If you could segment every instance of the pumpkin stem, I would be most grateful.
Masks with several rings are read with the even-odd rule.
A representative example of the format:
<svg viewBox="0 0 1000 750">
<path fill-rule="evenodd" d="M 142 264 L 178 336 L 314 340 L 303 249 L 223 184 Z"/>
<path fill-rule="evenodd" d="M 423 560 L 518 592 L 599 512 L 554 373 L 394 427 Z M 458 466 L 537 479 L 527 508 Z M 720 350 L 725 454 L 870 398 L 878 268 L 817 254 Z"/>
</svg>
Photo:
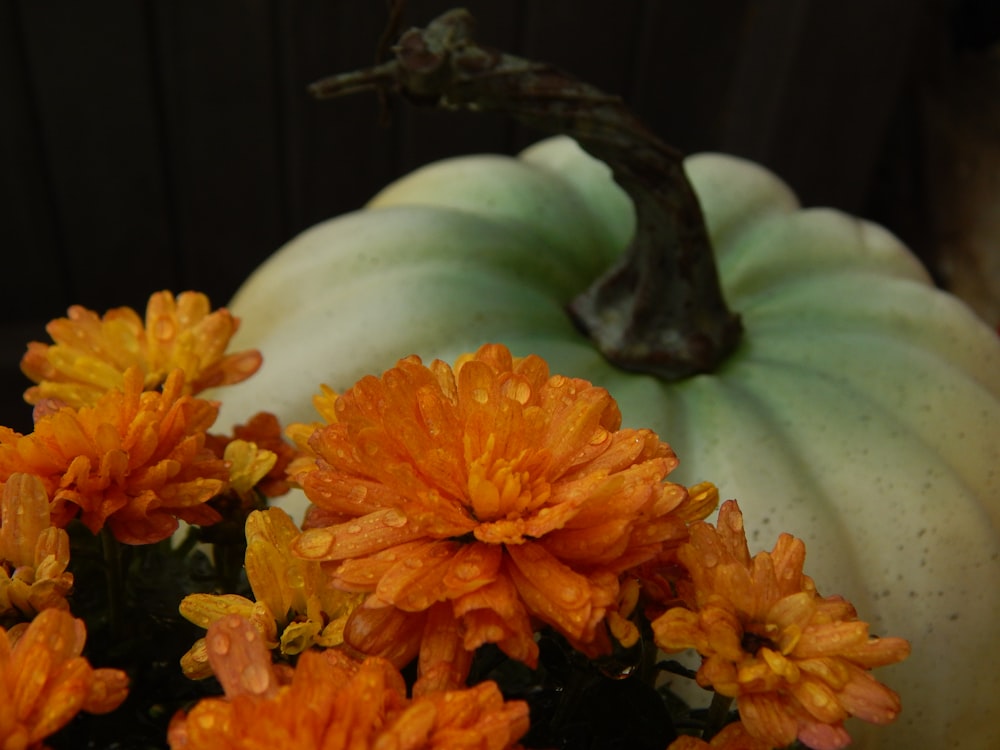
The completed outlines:
<svg viewBox="0 0 1000 750">
<path fill-rule="evenodd" d="M 610 165 L 615 179 L 633 200 L 636 214 L 636 232 L 621 260 L 568 305 L 569 314 L 609 360 L 616 365 L 673 380 L 712 370 L 734 350 L 742 333 L 739 318 L 728 310 L 721 290 L 715 261 L 699 202 L 683 170 L 683 156 L 653 135 L 620 100 L 549 66 L 479 46 L 472 40 L 474 22 L 467 10 L 448 11 L 424 28 L 405 31 L 394 49 L 395 58 L 369 69 L 326 78 L 310 86 L 311 94 L 322 99 L 365 90 L 394 90 L 418 104 L 483 111 L 502 111 L 533 127 L 572 136 L 586 151 Z"/>
</svg>

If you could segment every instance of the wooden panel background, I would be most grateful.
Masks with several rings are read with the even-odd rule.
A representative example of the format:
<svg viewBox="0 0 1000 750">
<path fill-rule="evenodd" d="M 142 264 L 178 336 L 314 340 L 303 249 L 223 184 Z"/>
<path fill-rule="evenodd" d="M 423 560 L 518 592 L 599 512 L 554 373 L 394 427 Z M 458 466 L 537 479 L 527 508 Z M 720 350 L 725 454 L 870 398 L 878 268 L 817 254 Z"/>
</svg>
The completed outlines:
<svg viewBox="0 0 1000 750">
<path fill-rule="evenodd" d="M 386 2 L 366 0 L 0 0 L 0 242 L 4 263 L 0 286 L 0 421 L 23 431 L 31 421 L 19 395 L 27 383 L 16 367 L 28 339 L 45 339 L 43 325 L 75 302 L 100 311 L 119 305 L 142 307 L 151 291 L 198 288 L 223 305 L 247 274 L 281 243 L 312 223 L 357 207 L 391 178 L 440 156 L 483 150 L 511 153 L 537 137 L 498 116 L 446 116 L 395 103 L 386 127 L 374 96 L 317 103 L 305 95 L 305 84 L 324 75 L 369 65 L 387 17 Z M 992 41 L 990 0 L 469 0 L 483 42 L 529 57 L 547 60 L 610 92 L 619 93 L 664 138 L 685 151 L 716 149 L 755 158 L 783 175 L 808 203 L 833 205 L 886 222 L 933 262 L 919 219 L 922 148 L 918 105 L 923 85 L 963 51 L 958 29 L 974 24 L 977 50 Z M 409 0 L 405 25 L 421 25 L 453 4 L 439 0 Z"/>
</svg>

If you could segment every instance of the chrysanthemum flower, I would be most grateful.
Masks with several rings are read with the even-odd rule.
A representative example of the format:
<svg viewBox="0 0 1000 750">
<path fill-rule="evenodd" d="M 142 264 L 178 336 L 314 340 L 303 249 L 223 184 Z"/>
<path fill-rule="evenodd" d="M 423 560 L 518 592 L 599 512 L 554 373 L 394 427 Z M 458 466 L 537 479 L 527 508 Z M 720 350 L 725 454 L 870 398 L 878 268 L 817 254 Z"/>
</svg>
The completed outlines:
<svg viewBox="0 0 1000 750">
<path fill-rule="evenodd" d="M 783 533 L 770 553 L 749 554 L 741 513 L 735 501 L 727 501 L 720 510 L 717 527 L 698 521 L 691 526 L 691 539 L 679 548 L 678 557 L 691 576 L 688 584 L 681 583 L 681 594 L 689 608 L 673 608 L 652 622 L 656 645 L 668 652 L 693 648 L 704 658 L 696 676 L 700 685 L 736 699 L 742 722 L 751 735 L 773 747 L 785 747 L 797 739 L 815 750 L 832 750 L 846 746 L 851 740 L 842 723 L 851 715 L 878 724 L 892 722 L 901 710 L 898 695 L 872 677 L 870 669 L 903 660 L 909 653 L 909 642 L 895 637 L 873 638 L 850 604 L 838 597 L 820 598 L 811 579 L 802 573 L 806 549 L 802 541 Z"/>
<path fill-rule="evenodd" d="M 219 514 L 205 503 L 226 488 L 229 474 L 224 462 L 205 447 L 205 432 L 217 416 L 218 404 L 185 395 L 183 372 L 176 370 L 167 378 L 162 391 L 143 391 L 142 372 L 132 368 L 125 374 L 123 391 L 109 391 L 92 407 L 62 408 L 37 420 L 34 431 L 26 436 L 0 426 L 0 482 L 7 482 L 12 474 L 23 471 L 40 477 L 51 499 L 52 524 L 63 528 L 76 515 L 95 534 L 107 524 L 118 540 L 132 545 L 161 541 L 175 532 L 179 519 L 204 526 L 219 520 Z"/>
<path fill-rule="evenodd" d="M 515 360 L 503 346 L 487 345 L 452 368 L 439 360 L 426 367 L 416 356 L 404 359 L 381 377 L 366 377 L 334 401 L 334 422 L 313 434 L 314 467 L 295 477 L 320 510 L 309 517 L 331 525 L 306 530 L 294 546 L 305 559 L 334 561 L 333 579 L 342 589 L 370 594 L 349 620 L 346 642 L 365 653 L 387 656 L 400 665 L 420 652 L 421 678 L 437 689 L 463 677 L 462 659 L 484 643 L 495 643 L 511 657 L 535 666 L 539 652 L 533 636 L 537 622 L 551 626 L 583 652 L 593 656 L 611 650 L 604 620 L 617 606 L 622 572 L 658 555 L 666 542 L 683 538 L 687 529 L 677 510 L 689 497 L 684 487 L 662 481 L 678 462 L 673 451 L 649 430 L 621 430 L 618 406 L 606 390 L 579 379 L 550 375 L 546 363 L 535 355 Z"/>
<path fill-rule="evenodd" d="M 734 722 L 726 726 L 708 741 L 690 736 L 682 736 L 670 744 L 667 750 L 773 750 L 773 746 L 756 739 L 749 734 L 741 722 Z"/>
<path fill-rule="evenodd" d="M 289 465 L 299 452 L 283 438 L 281 426 L 276 416 L 266 412 L 260 412 L 253 416 L 246 424 L 236 425 L 233 429 L 232 436 L 213 434 L 207 435 L 207 444 L 217 455 L 230 460 L 226 453 L 232 443 L 236 441 L 251 443 L 260 451 L 266 451 L 274 455 L 274 459 L 268 470 L 254 480 L 253 489 L 270 498 L 281 496 L 288 492 L 289 488 L 287 473 Z M 245 462 L 240 466 L 251 467 L 244 461 L 250 457 L 244 448 L 240 448 L 241 454 L 231 458 Z M 257 466 L 262 455 L 259 451 L 253 459 Z"/>
<path fill-rule="evenodd" d="M 314 646 L 331 647 L 343 644 L 343 632 L 348 615 L 360 602 L 361 596 L 332 588 L 320 568 L 320 563 L 302 560 L 291 553 L 289 544 L 301 533 L 286 512 L 278 508 L 251 512 L 246 523 L 247 548 L 245 558 L 246 573 L 256 601 L 232 594 L 217 595 L 193 594 L 185 597 L 180 606 L 181 615 L 205 629 L 229 614 L 238 614 L 251 621 L 269 649 L 280 648 L 281 654 L 294 655 Z M 208 677 L 211 671 L 204 639 L 200 639 L 180 661 L 185 674 L 193 679 Z"/>
<path fill-rule="evenodd" d="M 0 501 L 0 623 L 9 620 L 29 620 L 44 609 L 69 609 L 65 596 L 73 586 L 73 575 L 67 571 L 70 555 L 69 537 L 65 530 L 51 526 L 49 511 L 49 499 L 41 480 L 29 474 L 15 474 L 5 483 Z"/>
<path fill-rule="evenodd" d="M 240 748 L 350 748 L 354 750 L 501 750 L 517 748 L 516 742 L 528 729 L 528 707 L 522 701 L 505 702 L 495 684 L 487 681 L 469 689 L 440 693 L 407 701 L 405 682 L 389 661 L 371 657 L 359 663 L 337 649 L 303 652 L 291 676 L 272 667 L 270 654 L 255 628 L 239 615 L 230 615 L 209 627 L 207 651 L 214 670 L 224 688 L 225 698 L 204 698 L 186 714 L 180 712 L 171 723 L 167 737 L 173 750 L 236 750 Z"/>
<path fill-rule="evenodd" d="M 128 683 L 125 673 L 115 669 L 95 669 L 81 655 L 86 637 L 84 623 L 63 610 L 45 609 L 27 626 L 18 626 L 19 636 L 15 641 L 9 632 L 0 627 L 0 748 L 7 750 L 41 748 L 43 740 L 63 727 L 80 711 L 97 714 L 110 712 L 119 706 L 126 696 Z"/>
<path fill-rule="evenodd" d="M 270 451 L 259 447 L 254 443 L 239 439 L 235 439 L 227 443 L 222 456 L 229 469 L 229 480 L 230 490 L 242 499 L 252 495 L 256 486 L 273 468 L 277 459 L 277 455 Z"/>
<path fill-rule="evenodd" d="M 211 312 L 209 300 L 203 293 L 183 292 L 176 297 L 166 290 L 150 296 L 144 322 L 134 310 L 126 307 L 110 310 L 103 316 L 80 306 L 69 307 L 68 317 L 51 321 L 46 329 L 55 344 L 32 342 L 21 362 L 21 370 L 37 384 L 26 391 L 25 400 L 32 405 L 50 399 L 75 407 L 95 404 L 102 394 L 110 390 L 123 389 L 125 371 L 134 367 L 142 373 L 144 390 L 155 390 L 162 385 L 174 369 L 185 371 L 184 394 L 196 394 L 207 388 L 240 382 L 253 374 L 261 364 L 260 352 L 248 351 L 227 355 L 225 351 L 240 322 L 224 308 Z"/>
</svg>

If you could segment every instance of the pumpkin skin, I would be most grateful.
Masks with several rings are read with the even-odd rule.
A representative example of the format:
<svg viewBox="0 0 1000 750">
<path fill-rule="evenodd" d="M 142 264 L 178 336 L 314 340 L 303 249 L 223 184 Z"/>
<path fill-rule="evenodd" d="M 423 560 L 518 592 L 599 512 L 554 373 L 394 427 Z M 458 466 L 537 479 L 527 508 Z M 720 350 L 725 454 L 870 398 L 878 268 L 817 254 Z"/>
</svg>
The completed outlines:
<svg viewBox="0 0 1000 750">
<path fill-rule="evenodd" d="M 312 227 L 277 252 L 248 279 L 229 307 L 243 321 L 232 346 L 260 348 L 266 364 L 254 378 L 215 394 L 224 401 L 219 424 L 239 423 L 258 410 L 271 410 L 285 422 L 316 420 L 310 400 L 321 382 L 340 390 L 412 353 L 448 361 L 489 341 L 503 342 L 516 354 L 539 353 L 555 372 L 581 377 L 608 388 L 620 404 L 626 426 L 651 427 L 674 447 L 682 463 L 670 479 L 690 484 L 707 478 L 741 503 L 752 548 L 770 548 L 781 530 L 802 537 L 808 548 L 807 570 L 823 593 L 839 593 L 851 600 L 876 633 L 906 636 L 913 644 L 913 656 L 877 676 L 903 695 L 904 712 L 893 726 L 850 725 L 856 748 L 957 747 L 990 750 L 1000 747 L 1000 624 L 1000 342 L 959 300 L 935 289 L 918 261 L 886 229 L 829 209 L 802 209 L 788 186 L 756 164 L 720 155 L 695 155 L 684 164 L 704 209 L 728 303 L 742 318 L 746 333 L 738 350 L 715 372 L 672 383 L 611 367 L 569 320 L 564 307 L 619 256 L 634 228 L 632 205 L 605 168 L 564 137 L 534 145 L 518 158 L 480 155 L 437 162 L 385 188 L 365 209 Z"/>
</svg>

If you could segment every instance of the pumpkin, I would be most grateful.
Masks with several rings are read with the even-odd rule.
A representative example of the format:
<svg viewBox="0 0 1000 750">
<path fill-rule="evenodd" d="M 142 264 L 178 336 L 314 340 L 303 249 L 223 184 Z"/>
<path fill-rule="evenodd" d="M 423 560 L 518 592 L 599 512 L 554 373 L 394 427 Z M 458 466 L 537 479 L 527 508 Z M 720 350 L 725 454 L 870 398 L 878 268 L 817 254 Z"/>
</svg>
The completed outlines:
<svg viewBox="0 0 1000 750">
<path fill-rule="evenodd" d="M 753 163 L 721 155 L 691 155 L 683 165 L 703 208 L 727 301 L 741 315 L 745 333 L 738 349 L 713 371 L 672 383 L 612 366 L 570 320 L 565 307 L 622 253 L 634 230 L 633 206 L 605 167 L 564 136 L 528 148 L 519 158 L 480 154 L 431 164 L 387 187 L 362 210 L 314 226 L 288 243 L 251 275 L 230 305 L 243 322 L 233 346 L 260 348 L 266 362 L 256 377 L 222 393 L 222 422 L 239 422 L 258 410 L 270 410 L 286 421 L 314 421 L 311 399 L 321 382 L 343 390 L 365 374 L 381 372 L 409 353 L 448 360 L 490 341 L 504 342 L 517 354 L 539 353 L 556 372 L 582 377 L 607 388 L 619 401 L 626 425 L 653 428 L 676 449 L 682 465 L 670 478 L 684 483 L 711 480 L 744 508 L 750 542 L 769 548 L 780 531 L 788 531 L 807 541 L 807 569 L 823 593 L 842 593 L 878 633 L 904 636 L 913 643 L 913 656 L 879 676 L 903 696 L 904 713 L 891 727 L 852 726 L 857 748 L 1000 748 L 1000 625 L 1000 342 L 954 297 L 935 289 L 921 264 L 886 229 L 831 209 L 801 209 L 793 192 L 774 175 Z"/>
</svg>

